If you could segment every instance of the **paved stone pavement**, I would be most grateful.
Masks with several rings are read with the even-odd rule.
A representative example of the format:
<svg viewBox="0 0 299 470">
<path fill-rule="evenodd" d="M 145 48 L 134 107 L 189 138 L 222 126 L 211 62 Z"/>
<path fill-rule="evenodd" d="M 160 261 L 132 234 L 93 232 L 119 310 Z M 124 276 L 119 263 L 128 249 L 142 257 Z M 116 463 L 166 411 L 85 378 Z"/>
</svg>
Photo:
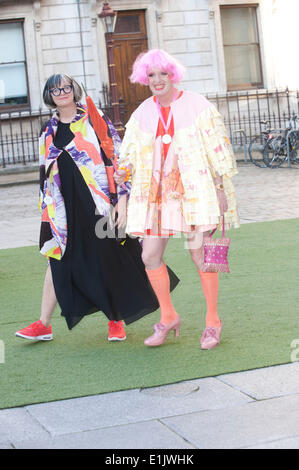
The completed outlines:
<svg viewBox="0 0 299 470">
<path fill-rule="evenodd" d="M 240 448 L 259 449 L 299 449 L 299 361 L 289 364 L 195 380 L 143 390 L 139 389 L 14 408 L 0 411 L 0 449 L 84 449 L 181 449 L 189 453 L 198 449 L 236 449 Z M 240 163 L 239 173 L 234 180 L 240 211 L 241 223 L 246 223 L 299 217 L 299 168 L 286 168 L 274 170 L 256 168 L 250 164 Z M 37 174 L 27 174 L 24 178 L 19 175 L 0 175 L 0 249 L 5 248 L 37 244 L 40 220 L 36 207 L 38 195 Z"/>
</svg>

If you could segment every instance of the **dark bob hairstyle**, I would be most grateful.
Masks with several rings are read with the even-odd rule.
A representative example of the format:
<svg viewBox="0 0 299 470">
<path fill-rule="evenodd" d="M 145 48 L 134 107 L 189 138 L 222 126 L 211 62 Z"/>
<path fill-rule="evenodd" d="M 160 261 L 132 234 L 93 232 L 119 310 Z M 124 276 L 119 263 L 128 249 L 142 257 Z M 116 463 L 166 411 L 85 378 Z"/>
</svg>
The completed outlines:
<svg viewBox="0 0 299 470">
<path fill-rule="evenodd" d="M 45 84 L 43 92 L 43 100 L 46 105 L 50 108 L 57 108 L 53 100 L 51 95 L 50 90 L 54 88 L 60 87 L 62 80 L 64 80 L 68 83 L 73 86 L 74 98 L 74 102 L 80 102 L 83 93 L 82 89 L 75 79 L 70 76 L 66 74 L 52 74 L 48 79 Z"/>
</svg>

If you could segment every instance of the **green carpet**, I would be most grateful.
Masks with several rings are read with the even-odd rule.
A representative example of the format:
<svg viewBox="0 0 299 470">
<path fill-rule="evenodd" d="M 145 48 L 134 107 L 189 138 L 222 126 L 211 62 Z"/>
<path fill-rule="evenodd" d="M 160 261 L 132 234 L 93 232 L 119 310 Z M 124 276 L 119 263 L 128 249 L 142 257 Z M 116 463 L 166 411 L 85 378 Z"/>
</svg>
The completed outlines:
<svg viewBox="0 0 299 470">
<path fill-rule="evenodd" d="M 239 230 L 231 230 L 230 235 L 232 240 L 230 255 L 231 274 L 221 274 L 220 280 L 219 312 L 224 324 L 221 346 L 207 352 L 200 349 L 199 340 L 204 324 L 205 307 L 198 276 L 182 240 L 174 239 L 169 242 L 165 259 L 182 281 L 172 295 L 174 304 L 182 319 L 181 335 L 176 340 L 172 334 L 165 345 L 157 348 L 146 348 L 142 341 L 152 332 L 151 325 L 159 320 L 159 310 L 126 328 L 127 340 L 121 343 L 107 343 L 107 321 L 103 314 L 97 313 L 85 318 L 70 332 L 57 307 L 53 319 L 54 341 L 33 343 L 14 336 L 15 331 L 38 319 L 43 279 L 46 263 L 36 247 L 0 250 L 0 343 L 5 354 L 0 361 L 0 408 L 5 408 L 69 398 L 142 387 L 150 387 L 192 379 L 291 362 L 291 341 L 299 337 L 299 270 L 298 219 L 291 220 L 241 225 Z"/>
</svg>

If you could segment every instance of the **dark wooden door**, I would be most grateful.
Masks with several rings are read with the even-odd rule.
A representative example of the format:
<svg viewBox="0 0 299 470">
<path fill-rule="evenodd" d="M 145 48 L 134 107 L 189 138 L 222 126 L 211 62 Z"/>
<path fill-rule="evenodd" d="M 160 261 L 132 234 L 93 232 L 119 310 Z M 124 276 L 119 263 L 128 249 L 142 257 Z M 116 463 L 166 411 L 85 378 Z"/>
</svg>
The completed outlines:
<svg viewBox="0 0 299 470">
<path fill-rule="evenodd" d="M 132 72 L 132 65 L 139 53 L 146 51 L 148 48 L 146 28 L 145 17 L 145 10 L 131 10 L 129 11 L 118 11 L 115 29 L 113 36 L 114 46 L 114 56 L 116 80 L 119 98 L 123 101 L 124 107 L 124 125 L 128 121 L 133 111 L 137 108 L 139 104 L 151 95 L 148 87 L 137 84 L 132 84 L 129 79 Z"/>
</svg>

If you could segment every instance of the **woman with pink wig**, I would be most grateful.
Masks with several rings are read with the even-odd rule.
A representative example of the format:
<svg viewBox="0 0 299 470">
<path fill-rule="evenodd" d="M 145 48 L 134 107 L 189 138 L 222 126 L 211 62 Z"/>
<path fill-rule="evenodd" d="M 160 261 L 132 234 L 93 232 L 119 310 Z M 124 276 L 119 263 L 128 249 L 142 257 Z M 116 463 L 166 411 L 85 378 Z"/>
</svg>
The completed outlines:
<svg viewBox="0 0 299 470">
<path fill-rule="evenodd" d="M 239 225 L 234 189 L 230 178 L 237 173 L 236 163 L 222 118 L 214 106 L 201 95 L 190 91 L 180 91 L 175 85 L 183 79 L 185 69 L 176 59 L 163 50 L 155 49 L 139 55 L 133 65 L 131 82 L 149 86 L 153 96 L 147 99 L 135 110 L 126 126 L 126 132 L 120 149 L 119 168 L 115 178 L 118 185 L 129 179 L 132 186 L 127 213 L 127 234 L 143 238 L 143 251 L 142 256 L 148 277 L 159 302 L 161 314 L 160 322 L 154 325 L 154 334 L 144 341 L 146 346 L 157 346 L 163 344 L 172 329 L 178 337 L 181 321 L 171 301 L 168 273 L 163 258 L 164 253 L 169 237 L 182 232 L 187 238 L 191 257 L 197 268 L 207 307 L 205 328 L 201 338 L 201 349 L 211 349 L 219 344 L 222 326 L 217 307 L 219 281 L 217 272 L 203 272 L 203 254 L 202 243 L 203 235 L 222 224 L 221 216 L 225 214 L 225 223 L 227 227 Z"/>
</svg>

